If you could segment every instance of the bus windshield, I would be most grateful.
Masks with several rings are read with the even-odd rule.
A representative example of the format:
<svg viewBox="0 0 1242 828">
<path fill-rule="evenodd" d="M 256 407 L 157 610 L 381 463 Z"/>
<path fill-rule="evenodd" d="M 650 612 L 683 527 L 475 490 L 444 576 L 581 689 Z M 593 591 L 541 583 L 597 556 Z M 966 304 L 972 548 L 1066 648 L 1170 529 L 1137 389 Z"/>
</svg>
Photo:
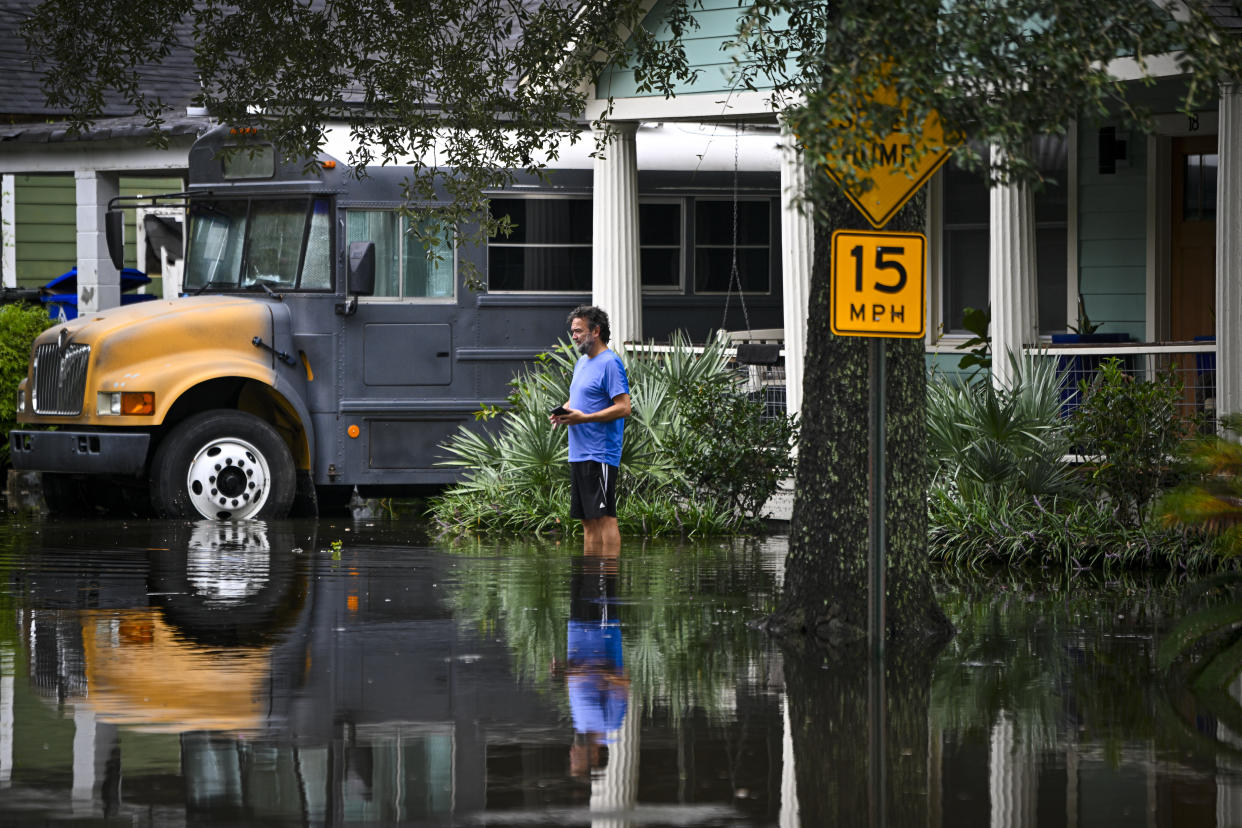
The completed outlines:
<svg viewBox="0 0 1242 828">
<path fill-rule="evenodd" d="M 189 207 L 189 246 L 184 286 L 187 291 L 210 290 L 248 290 L 257 285 L 284 290 L 327 290 L 331 288 L 329 203 L 327 198 L 297 198 L 255 199 L 197 199 Z"/>
</svg>

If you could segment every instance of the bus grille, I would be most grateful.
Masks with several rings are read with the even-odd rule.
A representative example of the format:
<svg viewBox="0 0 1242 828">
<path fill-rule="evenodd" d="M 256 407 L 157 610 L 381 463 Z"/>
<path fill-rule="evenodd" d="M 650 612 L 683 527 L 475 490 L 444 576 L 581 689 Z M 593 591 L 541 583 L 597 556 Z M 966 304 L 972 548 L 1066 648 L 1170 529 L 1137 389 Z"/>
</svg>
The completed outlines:
<svg viewBox="0 0 1242 828">
<path fill-rule="evenodd" d="M 81 413 L 82 409 L 90 350 L 90 346 L 83 344 L 69 344 L 63 349 L 54 343 L 37 346 L 33 371 L 33 404 L 36 415 L 76 415 Z"/>
</svg>

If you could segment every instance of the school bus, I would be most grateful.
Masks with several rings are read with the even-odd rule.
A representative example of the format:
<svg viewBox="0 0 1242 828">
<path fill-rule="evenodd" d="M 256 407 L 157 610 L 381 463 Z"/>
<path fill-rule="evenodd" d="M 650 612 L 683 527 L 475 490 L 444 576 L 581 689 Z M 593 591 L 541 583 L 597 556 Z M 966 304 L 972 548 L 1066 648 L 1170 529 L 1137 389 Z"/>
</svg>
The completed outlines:
<svg viewBox="0 0 1242 828">
<path fill-rule="evenodd" d="M 474 416 L 483 406 L 503 406 L 514 372 L 564 337 L 567 311 L 590 300 L 590 170 L 566 170 L 555 185 L 501 201 L 526 235 L 502 245 L 459 246 L 429 260 L 402 213 L 404 169 L 374 166 L 363 177 L 327 154 L 309 171 L 304 159 L 286 159 L 261 138 L 221 125 L 203 134 L 190 150 L 186 192 L 142 199 L 142 205 L 184 204 L 186 219 L 183 295 L 81 315 L 42 334 L 33 345 L 29 370 L 18 391 L 17 428 L 9 435 L 14 467 L 42 472 L 49 506 L 149 504 L 158 516 L 235 519 L 314 514 L 325 497 L 341 502 L 355 486 L 367 493 L 440 486 L 456 480 L 457 471 L 437 465 L 441 445 L 462 427 L 479 427 Z M 648 332 L 659 338 L 678 327 L 703 340 L 718 323 L 727 298 L 707 280 L 679 291 L 673 285 L 690 245 L 679 228 L 694 226 L 687 199 L 699 187 L 701 222 L 711 207 L 716 226 L 729 209 L 725 188 L 733 185 L 732 213 L 738 215 L 737 176 L 703 174 L 690 184 L 671 173 L 668 182 L 655 181 L 649 222 L 676 240 L 651 249 L 671 277 L 643 298 Z M 780 325 L 779 248 L 769 241 L 763 249 L 747 249 L 748 261 L 776 260 L 765 289 L 749 299 L 756 327 Z M 779 238 L 778 188 L 774 173 L 762 182 L 743 181 L 745 217 L 760 214 L 766 239 Z M 114 262 L 119 259 L 121 207 L 135 207 L 135 199 L 115 199 L 107 219 Z M 466 259 L 490 282 L 485 293 L 466 285 Z M 703 244 L 698 255 L 720 260 L 721 244 Z M 522 244 L 542 231 L 546 245 Z"/>
</svg>

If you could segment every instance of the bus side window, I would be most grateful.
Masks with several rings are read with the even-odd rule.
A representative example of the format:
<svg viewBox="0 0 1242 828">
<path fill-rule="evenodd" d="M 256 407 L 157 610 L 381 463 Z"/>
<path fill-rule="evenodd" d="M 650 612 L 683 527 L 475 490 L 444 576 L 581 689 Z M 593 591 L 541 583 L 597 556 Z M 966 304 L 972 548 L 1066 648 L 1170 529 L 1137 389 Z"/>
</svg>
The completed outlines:
<svg viewBox="0 0 1242 828">
<path fill-rule="evenodd" d="M 396 212 L 384 210 L 348 210 L 346 225 L 347 243 L 358 241 L 372 241 L 375 245 L 375 297 L 401 297 L 399 255 L 401 248 L 399 233 L 400 224 Z"/>
<path fill-rule="evenodd" d="M 329 203 L 327 199 L 316 199 L 313 204 L 313 209 L 302 270 L 300 286 L 304 289 L 326 289 L 331 287 L 330 257 L 331 253 Z"/>
</svg>

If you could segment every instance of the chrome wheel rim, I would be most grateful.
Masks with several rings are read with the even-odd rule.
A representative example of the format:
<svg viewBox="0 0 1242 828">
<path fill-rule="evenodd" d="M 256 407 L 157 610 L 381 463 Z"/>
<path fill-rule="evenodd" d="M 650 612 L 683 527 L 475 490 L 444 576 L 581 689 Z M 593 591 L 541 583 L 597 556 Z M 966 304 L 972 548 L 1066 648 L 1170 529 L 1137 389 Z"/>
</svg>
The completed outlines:
<svg viewBox="0 0 1242 828">
<path fill-rule="evenodd" d="M 186 481 L 190 501 L 196 511 L 205 518 L 224 520 L 249 518 L 257 514 L 266 502 L 270 491 L 270 470 L 265 457 L 250 442 L 234 437 L 223 437 L 209 442 L 200 449 L 189 464 Z"/>
</svg>

